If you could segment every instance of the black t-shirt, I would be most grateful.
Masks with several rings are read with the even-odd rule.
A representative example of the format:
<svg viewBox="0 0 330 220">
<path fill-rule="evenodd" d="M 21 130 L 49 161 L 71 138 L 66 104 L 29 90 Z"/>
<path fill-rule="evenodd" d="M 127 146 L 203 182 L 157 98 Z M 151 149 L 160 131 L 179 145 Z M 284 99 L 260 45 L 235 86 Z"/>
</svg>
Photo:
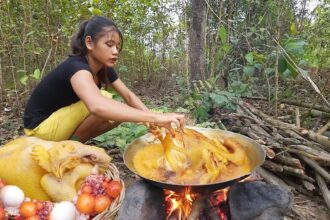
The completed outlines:
<svg viewBox="0 0 330 220">
<path fill-rule="evenodd" d="M 24 127 L 30 129 L 37 127 L 41 122 L 47 118 L 54 112 L 61 108 L 72 104 L 80 100 L 74 91 L 71 84 L 70 79 L 77 71 L 82 70 L 87 70 L 91 72 L 90 68 L 85 57 L 77 56 L 73 57 L 70 57 L 62 63 L 56 68 L 41 80 L 34 90 L 27 104 L 24 114 Z M 110 83 L 114 82 L 118 77 L 114 69 L 112 68 L 108 68 L 107 71 Z"/>
</svg>

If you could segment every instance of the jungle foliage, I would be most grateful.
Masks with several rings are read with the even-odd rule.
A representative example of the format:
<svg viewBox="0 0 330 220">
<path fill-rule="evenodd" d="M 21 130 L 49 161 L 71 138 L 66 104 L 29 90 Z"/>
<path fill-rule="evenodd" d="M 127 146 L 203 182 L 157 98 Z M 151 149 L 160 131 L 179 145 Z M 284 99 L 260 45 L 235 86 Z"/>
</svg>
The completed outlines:
<svg viewBox="0 0 330 220">
<path fill-rule="evenodd" d="M 78 26 L 79 22 L 94 15 L 102 15 L 113 19 L 124 33 L 124 46 L 117 69 L 122 79 L 130 86 L 135 82 L 149 82 L 156 83 L 170 79 L 181 88 L 181 96 L 176 99 L 177 105 L 191 112 L 201 122 L 206 122 L 213 107 L 223 107 L 230 110 L 236 109 L 229 100 L 242 96 L 264 96 L 271 102 L 282 97 L 291 97 L 298 94 L 290 87 L 280 87 L 285 84 L 299 82 L 297 76 L 301 74 L 315 74 L 318 86 L 326 86 L 326 76 L 329 72 L 330 60 L 329 52 L 330 30 L 329 22 L 330 14 L 330 0 L 317 1 L 307 0 L 244 0 L 238 1 L 216 0 L 204 0 L 201 7 L 206 7 L 203 11 L 202 38 L 203 53 L 192 54 L 203 58 L 203 75 L 196 80 L 192 79 L 189 67 L 191 58 L 188 54 L 192 40 L 189 34 L 195 24 L 191 16 L 196 8 L 191 5 L 195 1 L 161 0 L 111 0 L 107 1 L 93 0 L 60 0 L 56 1 L 24 0 L 5 0 L 0 2 L 0 64 L 1 108 L 10 108 L 20 113 L 20 107 L 24 106 L 26 94 L 30 93 L 34 85 L 46 74 L 69 54 L 69 39 Z M 314 10 L 309 10 L 308 4 L 318 2 Z"/>
</svg>

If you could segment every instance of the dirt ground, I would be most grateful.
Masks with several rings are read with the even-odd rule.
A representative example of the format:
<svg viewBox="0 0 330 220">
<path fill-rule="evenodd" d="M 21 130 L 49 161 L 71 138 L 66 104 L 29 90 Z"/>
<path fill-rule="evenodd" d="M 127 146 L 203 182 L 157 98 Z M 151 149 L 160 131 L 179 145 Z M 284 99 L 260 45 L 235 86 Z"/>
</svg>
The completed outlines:
<svg viewBox="0 0 330 220">
<path fill-rule="evenodd" d="M 330 212 L 324 202 L 322 197 L 315 195 L 311 197 L 294 191 L 294 202 L 292 210 L 284 219 L 293 220 L 299 219 L 304 220 L 330 220 Z M 4 106 L 6 108 L 0 109 L 0 147 L 9 141 L 23 134 L 22 122 L 21 118 L 17 117 L 17 110 L 15 114 L 14 111 L 10 106 Z M 150 104 L 158 106 L 163 105 L 164 101 L 168 104 L 178 93 L 178 89 L 168 90 L 169 87 L 160 82 L 159 84 L 152 86 L 144 86 L 143 84 L 135 85 L 134 90 L 139 97 Z M 115 165 L 116 165 L 120 172 L 121 177 L 125 183 L 126 187 L 128 187 L 139 178 L 126 167 L 123 161 L 120 151 L 115 147 L 107 150 L 111 156 Z M 22 112 L 21 108 L 20 112 Z"/>
</svg>

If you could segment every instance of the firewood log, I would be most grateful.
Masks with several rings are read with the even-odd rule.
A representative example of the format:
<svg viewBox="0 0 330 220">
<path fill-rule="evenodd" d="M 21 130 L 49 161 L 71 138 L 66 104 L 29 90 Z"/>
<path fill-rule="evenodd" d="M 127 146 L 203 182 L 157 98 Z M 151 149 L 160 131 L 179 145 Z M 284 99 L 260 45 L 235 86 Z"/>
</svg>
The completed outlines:
<svg viewBox="0 0 330 220">
<path fill-rule="evenodd" d="M 330 182 L 330 174 L 324 169 L 320 166 L 314 161 L 302 155 L 298 155 L 299 159 L 300 158 L 314 170 L 320 175 L 324 178 L 325 181 Z"/>
<path fill-rule="evenodd" d="M 328 189 L 326 184 L 322 177 L 320 175 L 316 174 L 316 179 L 320 189 L 325 202 L 329 209 L 330 211 L 330 193 L 329 189 Z"/>
<path fill-rule="evenodd" d="M 279 154 L 274 157 L 274 161 L 276 161 L 282 164 L 294 167 L 301 169 L 303 168 L 300 162 L 300 160 L 292 157 L 287 156 L 280 154 Z"/>
</svg>

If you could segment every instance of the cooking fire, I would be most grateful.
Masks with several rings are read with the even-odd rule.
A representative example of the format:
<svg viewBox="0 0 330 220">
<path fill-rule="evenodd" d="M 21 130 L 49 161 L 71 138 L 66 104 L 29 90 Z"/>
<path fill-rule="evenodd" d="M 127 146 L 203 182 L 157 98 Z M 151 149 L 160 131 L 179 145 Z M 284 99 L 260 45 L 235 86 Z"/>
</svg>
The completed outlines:
<svg viewBox="0 0 330 220">
<path fill-rule="evenodd" d="M 165 194 L 166 220 L 216 220 L 228 220 L 228 213 L 227 196 L 228 188 L 223 189 L 210 193 L 200 194 L 202 193 L 191 193 L 188 187 L 184 192 L 178 193 L 168 190 L 164 190 Z"/>
<path fill-rule="evenodd" d="M 166 133 L 149 133 L 137 139 L 128 146 L 124 154 L 124 162 L 130 170 L 143 179 L 126 190 L 124 199 L 118 214 L 118 220 L 211 220 L 227 220 L 254 219 L 260 216 L 266 219 L 275 213 L 280 219 L 287 213 L 291 206 L 291 198 L 288 192 L 274 185 L 269 185 L 260 181 L 245 182 L 247 177 L 265 161 L 265 152 L 259 144 L 248 138 L 232 132 L 214 129 L 192 127 L 178 133 L 173 137 Z M 244 183 L 239 181 L 244 179 Z M 186 188 L 190 187 L 191 191 Z"/>
</svg>

